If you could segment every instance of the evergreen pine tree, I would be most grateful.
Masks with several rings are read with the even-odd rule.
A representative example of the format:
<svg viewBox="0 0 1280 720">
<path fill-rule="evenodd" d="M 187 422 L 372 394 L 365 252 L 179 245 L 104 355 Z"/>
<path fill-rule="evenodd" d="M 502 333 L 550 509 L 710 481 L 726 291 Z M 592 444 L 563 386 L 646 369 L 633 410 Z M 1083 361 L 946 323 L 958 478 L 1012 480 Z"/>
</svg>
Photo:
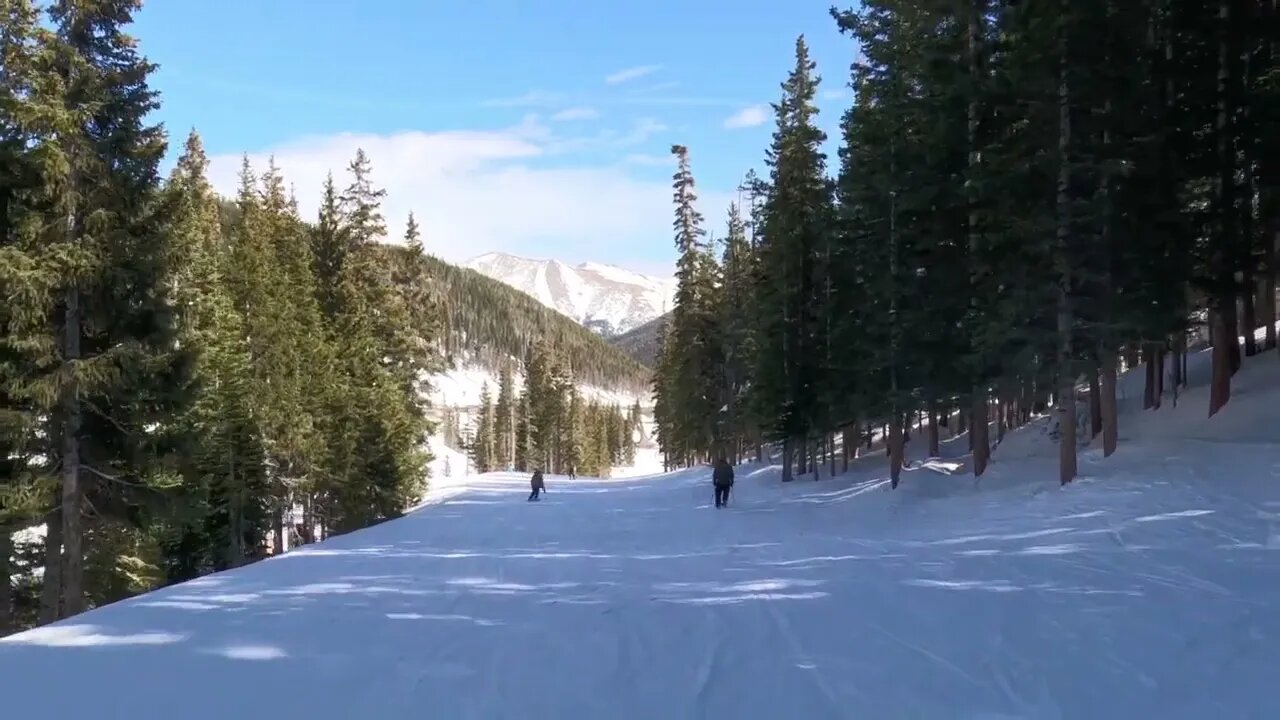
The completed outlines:
<svg viewBox="0 0 1280 720">
<path fill-rule="evenodd" d="M 255 393 L 244 320 L 235 308 L 227 277 L 230 270 L 228 249 L 223 242 L 216 196 L 206 177 L 208 162 L 198 135 L 192 132 L 165 189 L 173 210 L 170 229 L 180 270 L 173 280 L 181 331 L 179 344 L 199 352 L 193 370 L 194 402 L 180 421 L 185 438 L 184 499 L 189 512 L 176 518 L 166 548 L 166 576 L 175 582 L 239 564 L 244 555 L 243 515 L 239 511 L 244 498 L 264 491 L 266 474 L 264 438 L 255 418 L 260 397 Z"/>
<path fill-rule="evenodd" d="M 702 226 L 702 215 L 696 208 L 695 182 L 689 164 L 687 147 L 676 145 L 671 148 L 679 163 L 673 178 L 675 210 L 675 242 L 679 255 L 677 263 L 675 304 L 663 346 L 665 371 L 664 380 L 664 410 L 670 422 L 669 431 L 680 438 L 686 461 L 711 455 L 719 440 L 719 402 L 723 397 L 721 377 L 722 364 L 716 300 L 718 271 Z"/>
<path fill-rule="evenodd" d="M 783 86 L 783 97 L 774 107 L 778 123 L 768 155 L 771 177 L 761 211 L 757 296 L 760 319 L 753 383 L 758 412 L 771 421 L 766 434 L 784 443 L 784 480 L 790 480 L 792 452 L 797 442 L 804 443 L 819 429 L 827 414 L 816 391 L 824 381 L 825 321 L 818 313 L 829 302 L 825 295 L 826 253 L 834 226 L 830 184 L 825 175 L 825 157 L 820 148 L 827 136 L 814 122 L 818 111 L 814 102 L 818 84 L 803 36 L 796 40 L 796 65 Z"/>
<path fill-rule="evenodd" d="M 52 30 L 46 49 L 45 71 L 59 78 L 59 107 L 39 133 L 50 140 L 41 147 L 57 157 L 59 172 L 43 232 L 37 241 L 47 259 L 58 263 L 59 289 L 49 316 L 54 318 L 55 364 L 33 383 L 39 396 L 57 399 L 48 407 L 49 435 L 56 438 L 60 480 L 59 533 L 49 534 L 44 618 L 74 615 L 85 608 L 86 497 L 96 497 L 95 506 L 107 506 L 107 499 L 127 496 L 137 487 L 160 483 L 176 429 L 170 418 L 189 400 L 181 391 L 186 352 L 175 353 L 173 311 L 168 285 L 170 254 L 158 197 L 157 167 L 166 147 L 162 129 L 145 121 L 157 102 L 146 81 L 154 67 L 138 54 L 134 40 L 123 31 L 139 3 L 132 1 L 104 4 L 85 0 L 59 0 L 48 7 Z"/>
<path fill-rule="evenodd" d="M 516 409 L 517 401 L 511 366 L 507 364 L 502 367 L 499 383 L 499 390 L 494 412 L 495 456 L 495 464 L 502 469 L 514 468 L 516 441 Z"/>
</svg>

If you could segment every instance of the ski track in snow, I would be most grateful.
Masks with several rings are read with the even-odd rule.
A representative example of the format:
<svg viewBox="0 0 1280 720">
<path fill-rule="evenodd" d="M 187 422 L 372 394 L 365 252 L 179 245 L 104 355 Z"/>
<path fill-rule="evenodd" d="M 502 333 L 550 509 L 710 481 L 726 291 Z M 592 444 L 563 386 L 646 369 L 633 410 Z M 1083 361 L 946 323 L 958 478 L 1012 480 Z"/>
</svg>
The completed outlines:
<svg viewBox="0 0 1280 720">
<path fill-rule="evenodd" d="M 0 672 L 11 716 L 219 719 L 295 716 L 318 720 L 424 718 L 739 718 L 1228 719 L 1280 718 L 1275 676 L 1280 665 L 1280 445 L 1225 442 L 1244 428 L 1276 427 L 1280 392 L 1267 402 L 1234 400 L 1212 425 L 1190 423 L 1182 414 L 1203 414 L 1202 398 L 1191 391 L 1186 408 L 1134 418 L 1122 431 L 1143 437 L 1104 462 L 1081 457 L 1088 476 L 1061 490 L 1034 426 L 1008 436 L 983 480 L 940 473 L 935 464 L 913 463 L 895 492 L 886 488 L 882 453 L 861 459 L 841 478 L 780 484 L 777 467 L 742 466 L 729 508 L 714 510 L 706 468 L 649 478 L 568 481 L 551 475 L 543 502 L 526 503 L 527 477 L 499 473 L 442 482 L 419 508 L 403 518 L 249 566 L 174 586 L 0 641 Z M 1249 366 L 1240 373 L 1240 386 L 1280 389 Z M 944 457 L 962 456 L 963 436 L 942 448 Z"/>
</svg>

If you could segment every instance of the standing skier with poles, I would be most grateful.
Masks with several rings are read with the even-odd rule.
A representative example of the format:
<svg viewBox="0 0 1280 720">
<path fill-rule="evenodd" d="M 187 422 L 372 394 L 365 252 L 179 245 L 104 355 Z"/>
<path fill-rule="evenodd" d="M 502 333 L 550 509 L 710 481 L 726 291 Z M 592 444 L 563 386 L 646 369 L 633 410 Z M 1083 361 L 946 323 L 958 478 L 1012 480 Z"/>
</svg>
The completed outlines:
<svg viewBox="0 0 1280 720">
<path fill-rule="evenodd" d="M 528 499 L 530 501 L 535 501 L 539 500 L 540 493 L 545 491 L 545 485 L 541 468 L 535 470 L 531 478 L 531 493 Z"/>
<path fill-rule="evenodd" d="M 722 454 L 715 464 L 712 477 L 715 493 L 715 507 L 719 508 L 727 505 L 731 489 L 734 483 L 734 474 L 732 466 Z"/>
</svg>

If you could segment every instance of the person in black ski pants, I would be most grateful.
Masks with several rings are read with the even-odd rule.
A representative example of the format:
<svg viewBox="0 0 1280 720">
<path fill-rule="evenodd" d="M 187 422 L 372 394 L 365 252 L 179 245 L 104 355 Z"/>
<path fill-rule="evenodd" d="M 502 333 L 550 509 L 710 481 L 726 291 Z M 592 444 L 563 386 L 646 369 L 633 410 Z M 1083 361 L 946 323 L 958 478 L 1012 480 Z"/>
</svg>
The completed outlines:
<svg viewBox="0 0 1280 720">
<path fill-rule="evenodd" d="M 734 483 L 734 475 L 733 468 L 724 457 L 720 457 L 715 464 L 713 471 L 713 482 L 715 494 L 715 507 L 719 508 L 727 505 L 731 489 Z"/>
<path fill-rule="evenodd" d="M 539 499 L 540 493 L 545 491 L 545 486 L 543 476 L 541 469 L 536 469 L 531 478 L 531 493 L 528 500 L 533 501 Z"/>
</svg>

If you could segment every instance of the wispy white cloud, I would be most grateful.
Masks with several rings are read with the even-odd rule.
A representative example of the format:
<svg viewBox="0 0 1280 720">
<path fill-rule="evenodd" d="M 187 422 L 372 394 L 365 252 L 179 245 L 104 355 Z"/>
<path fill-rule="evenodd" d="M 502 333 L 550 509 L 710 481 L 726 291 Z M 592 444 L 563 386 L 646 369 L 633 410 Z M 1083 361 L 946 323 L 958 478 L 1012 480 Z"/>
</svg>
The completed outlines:
<svg viewBox="0 0 1280 720">
<path fill-rule="evenodd" d="M 592 149 L 611 149 L 591 162 L 569 153 L 570 138 L 558 137 L 531 115 L 520 123 L 507 129 L 377 134 L 344 134 L 303 138 L 250 153 L 250 162 L 262 169 L 272 156 L 289 184 L 294 184 L 304 218 L 314 219 L 324 178 L 331 170 L 340 187 L 347 182 L 344 169 L 359 147 L 367 151 L 373 166 L 373 182 L 387 190 L 383 209 L 392 241 L 400 239 L 408 212 L 413 211 L 421 224 L 428 250 L 456 262 L 492 250 L 538 257 L 553 256 L 568 261 L 595 260 L 639 268 L 670 263 L 674 251 L 670 247 L 670 191 L 666 182 L 641 179 L 638 166 L 646 162 L 619 162 L 627 143 L 641 143 L 663 130 L 660 121 L 640 120 L 632 129 L 591 137 Z M 210 179 L 221 193 L 231 195 L 236 191 L 239 153 L 211 157 Z M 708 188 L 701 191 L 700 205 L 711 218 L 726 207 L 733 194 Z"/>
<path fill-rule="evenodd" d="M 726 119 L 723 124 L 726 129 L 737 129 L 755 127 L 764 124 L 768 118 L 767 106 L 761 105 L 753 105 L 741 109 Z"/>
<path fill-rule="evenodd" d="M 821 98 L 825 100 L 830 100 L 834 101 L 839 100 L 844 100 L 850 98 L 851 94 L 848 88 L 840 88 L 836 89 L 829 89 L 821 92 Z"/>
<path fill-rule="evenodd" d="M 599 112 L 595 109 L 591 107 L 580 106 L 576 107 L 567 108 L 556 113 L 551 116 L 552 120 L 559 121 L 590 120 L 599 117 Z"/>
<path fill-rule="evenodd" d="M 517 96 L 497 98 L 485 101 L 481 105 L 489 107 L 537 107 L 551 105 L 561 101 L 562 95 L 535 89 Z"/>
<path fill-rule="evenodd" d="M 614 154 L 643 144 L 670 129 L 667 125 L 653 118 L 642 116 L 625 129 L 611 128 L 602 128 L 591 134 L 565 135 L 559 136 L 544 127 L 538 129 L 542 132 L 543 148 L 548 154 L 561 155 L 591 151 L 610 153 Z M 537 126 L 535 115 L 530 130 Z"/>
<path fill-rule="evenodd" d="M 651 74 L 661 69 L 661 65 L 642 65 L 623 69 L 606 76 L 605 83 L 609 85 L 614 85 L 632 81 Z"/>
</svg>

